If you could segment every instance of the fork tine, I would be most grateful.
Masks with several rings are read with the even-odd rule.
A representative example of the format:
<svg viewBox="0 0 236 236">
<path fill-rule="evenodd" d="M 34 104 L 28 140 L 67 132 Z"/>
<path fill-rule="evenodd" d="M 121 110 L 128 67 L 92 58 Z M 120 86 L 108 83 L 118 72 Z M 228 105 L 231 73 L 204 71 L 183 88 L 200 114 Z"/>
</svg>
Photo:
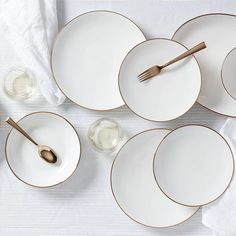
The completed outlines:
<svg viewBox="0 0 236 236">
<path fill-rule="evenodd" d="M 138 78 L 142 78 L 153 72 L 153 69 L 151 68 L 150 67 L 147 71 L 142 73 L 142 75 L 138 75 Z"/>
<path fill-rule="evenodd" d="M 139 82 L 142 82 L 150 78 L 152 76 L 149 75 L 141 79 L 139 79 Z"/>
<path fill-rule="evenodd" d="M 142 82 L 147 79 L 150 78 L 150 75 L 147 76 L 140 79 L 139 78 L 139 82 Z"/>
<path fill-rule="evenodd" d="M 145 81 L 150 79 L 151 77 L 152 79 L 152 76 L 148 76 L 150 77 L 147 77 L 139 81 L 141 83 Z"/>
<path fill-rule="evenodd" d="M 154 71 L 150 69 L 151 70 L 149 70 L 144 74 L 142 76 L 138 76 L 139 81 L 140 80 L 145 79 L 145 78 L 150 76 L 150 75 L 154 73 Z"/>
<path fill-rule="evenodd" d="M 155 76 L 155 73 L 153 72 L 151 73 L 150 73 L 145 77 L 144 77 L 138 81 L 143 82 Z"/>
<path fill-rule="evenodd" d="M 151 66 L 150 68 L 149 68 L 141 73 L 141 74 L 138 75 L 138 77 L 142 76 L 152 68 Z"/>
<path fill-rule="evenodd" d="M 143 76 L 137 78 L 140 80 L 144 79 L 145 78 L 151 74 L 151 72 L 148 72 L 143 75 Z"/>
</svg>

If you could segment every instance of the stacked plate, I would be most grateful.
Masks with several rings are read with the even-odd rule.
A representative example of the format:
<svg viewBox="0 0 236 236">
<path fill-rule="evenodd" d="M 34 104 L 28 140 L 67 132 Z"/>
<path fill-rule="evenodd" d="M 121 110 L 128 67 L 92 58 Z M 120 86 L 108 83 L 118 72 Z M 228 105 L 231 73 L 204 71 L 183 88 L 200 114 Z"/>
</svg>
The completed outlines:
<svg viewBox="0 0 236 236">
<path fill-rule="evenodd" d="M 196 43 L 203 40 L 206 41 L 207 49 L 195 55 L 199 63 L 202 75 L 202 87 L 198 101 L 200 104 L 214 112 L 225 115 L 236 117 L 236 101 L 234 98 L 236 94 L 235 80 L 231 78 L 235 70 L 234 62 L 232 64 L 232 57 L 236 62 L 236 56 L 232 49 L 236 47 L 235 35 L 236 19 L 235 15 L 217 13 L 213 14 L 208 14 L 199 16 L 188 21 L 178 28 L 174 34 L 172 39 L 176 40 L 184 44 L 185 46 L 190 47 Z"/>
<path fill-rule="evenodd" d="M 114 12 L 97 10 L 80 15 L 72 20 L 61 30 L 54 44 L 51 60 L 51 65 L 55 80 L 61 90 L 70 100 L 83 107 L 94 110 L 105 111 L 119 107 L 125 104 L 134 112 L 143 118 L 154 121 L 165 121 L 177 118 L 189 110 L 196 101 L 214 112 L 229 116 L 236 116 L 236 87 L 234 78 L 235 70 L 234 63 L 236 55 L 232 49 L 236 47 L 235 36 L 236 19 L 234 15 L 224 14 L 209 14 L 200 16 L 190 20 L 182 25 L 174 34 L 172 40 L 162 39 L 147 40 L 139 27 L 126 17 Z M 159 76 L 148 83 L 139 83 L 136 76 L 149 67 L 157 64 L 161 65 L 188 49 L 184 46 L 191 47 L 202 41 L 206 41 L 207 49 L 196 54 L 196 58 L 192 56 L 165 69 Z"/>
<path fill-rule="evenodd" d="M 190 109 L 196 101 L 200 92 L 201 82 L 201 75 L 198 63 L 194 57 L 192 56 L 171 66 L 162 73 L 157 80 L 153 80 L 148 83 L 140 83 L 136 76 L 149 67 L 159 63 L 160 65 L 172 59 L 187 50 L 185 46 L 173 40 L 167 39 L 160 39 L 146 40 L 142 32 L 131 20 L 117 13 L 106 11 L 95 11 L 86 13 L 75 18 L 66 25 L 58 35 L 53 48 L 51 60 L 51 65 L 55 80 L 59 87 L 66 96 L 77 104 L 83 107 L 94 110 L 105 111 L 119 107 L 125 103 L 132 111 L 143 118 L 154 121 L 165 121 L 174 119 L 182 115 Z"/>
<path fill-rule="evenodd" d="M 164 129 L 156 129 L 143 132 L 135 136 L 128 141 L 119 152 L 114 160 L 111 172 L 111 186 L 114 197 L 116 201 L 125 214 L 135 221 L 141 224 L 152 227 L 169 227 L 181 223 L 189 218 L 198 210 L 200 206 L 207 204 L 217 199 L 225 192 L 231 181 L 234 170 L 234 158 L 230 147 L 225 139 L 215 131 L 209 128 L 198 125 L 190 125 L 181 127 L 172 131 Z"/>
</svg>

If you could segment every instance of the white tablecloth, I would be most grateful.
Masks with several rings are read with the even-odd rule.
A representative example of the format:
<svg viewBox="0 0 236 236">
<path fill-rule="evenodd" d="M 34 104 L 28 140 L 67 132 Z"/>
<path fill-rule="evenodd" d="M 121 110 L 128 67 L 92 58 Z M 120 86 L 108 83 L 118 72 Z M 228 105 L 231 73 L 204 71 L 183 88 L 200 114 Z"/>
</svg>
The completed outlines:
<svg viewBox="0 0 236 236">
<path fill-rule="evenodd" d="M 15 103 L 5 96 L 0 88 L 0 117 L 2 121 L 9 115 L 16 119 L 20 118 L 26 114 L 35 111 L 50 111 L 58 113 L 69 119 L 77 129 L 82 140 L 82 158 L 76 173 L 66 182 L 54 188 L 44 189 L 32 188 L 18 181 L 10 171 L 6 163 L 4 151 L 5 138 L 10 128 L 2 122 L 0 129 L 0 236 L 23 236 L 45 235 L 49 236 L 70 235 L 149 235 L 179 235 L 183 236 L 200 235 L 211 235 L 210 230 L 201 225 L 201 210 L 189 220 L 183 224 L 172 228 L 162 229 L 147 228 L 132 221 L 118 208 L 111 194 L 109 179 L 111 166 L 113 158 L 100 155 L 90 149 L 86 141 L 87 129 L 94 120 L 104 116 L 116 119 L 130 136 L 147 129 L 158 127 L 174 128 L 186 124 L 203 124 L 214 128 L 218 130 L 226 118 L 209 111 L 197 104 L 186 114 L 175 121 L 159 123 L 145 121 L 133 114 L 125 107 L 106 113 L 89 111 L 79 107 L 67 100 L 63 105 L 57 108 L 49 106 L 41 96 L 37 101 L 24 105 Z M 58 12 L 60 27 L 77 15 L 86 11 L 98 9 L 111 9 L 128 16 L 140 26 L 148 37 L 170 37 L 180 24 L 197 15 L 210 12 L 224 12 L 236 14 L 236 1 L 218 0 L 211 1 L 207 0 L 191 0 L 187 1 L 155 0 L 131 1 L 127 2 L 122 0 L 116 1 L 96 1 L 58 0 Z M 1 81 L 8 67 L 15 64 L 13 54 L 10 47 L 7 55 L 0 54 L 0 75 Z M 9 46 L 8 42 L 1 35 L 0 51 Z M 151 26 L 152 21 L 156 21 L 156 27 Z M 143 17 L 144 12 L 148 17 Z"/>
</svg>

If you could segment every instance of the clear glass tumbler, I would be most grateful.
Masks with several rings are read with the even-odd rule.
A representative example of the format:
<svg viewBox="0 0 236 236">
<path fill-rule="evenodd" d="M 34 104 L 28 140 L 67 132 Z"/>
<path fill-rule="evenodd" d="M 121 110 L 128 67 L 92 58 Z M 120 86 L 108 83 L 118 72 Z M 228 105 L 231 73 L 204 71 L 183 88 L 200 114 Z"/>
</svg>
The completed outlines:
<svg viewBox="0 0 236 236">
<path fill-rule="evenodd" d="M 37 81 L 33 74 L 29 69 L 21 67 L 12 67 L 6 74 L 3 80 L 3 88 L 6 94 L 11 98 L 18 101 L 22 101 L 26 100 L 30 98 L 35 94 L 37 87 Z"/>
<path fill-rule="evenodd" d="M 99 152 L 104 153 L 112 153 L 116 151 L 120 148 L 120 145 L 124 137 L 122 130 L 118 123 L 112 119 L 108 118 L 103 118 L 93 122 L 88 131 L 88 141 L 91 146 L 96 150 Z"/>
</svg>

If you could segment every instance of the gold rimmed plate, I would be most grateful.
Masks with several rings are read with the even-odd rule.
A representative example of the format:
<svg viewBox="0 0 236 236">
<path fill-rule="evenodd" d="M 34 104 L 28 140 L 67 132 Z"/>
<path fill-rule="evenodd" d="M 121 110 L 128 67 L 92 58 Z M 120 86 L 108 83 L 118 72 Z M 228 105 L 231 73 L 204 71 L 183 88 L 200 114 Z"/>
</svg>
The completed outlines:
<svg viewBox="0 0 236 236">
<path fill-rule="evenodd" d="M 207 50 L 205 50 L 201 53 L 195 55 L 200 65 L 202 76 L 202 86 L 198 101 L 200 104 L 214 112 L 224 115 L 236 117 L 236 100 L 232 98 L 225 89 L 221 80 L 221 69 L 224 59 L 231 49 L 235 47 L 236 30 L 235 32 L 236 24 L 236 19 L 235 15 L 219 13 L 212 13 L 199 16 L 192 19 L 181 25 L 173 35 L 173 39 L 183 44 L 188 47 L 195 45 L 198 41 L 205 41 L 207 46 Z"/>
<path fill-rule="evenodd" d="M 23 182 L 29 185 L 37 187 L 50 187 L 65 181 L 67 179 L 74 173 L 80 161 L 81 151 L 80 139 L 76 131 L 69 121 L 57 114 L 48 112 L 36 112 L 28 115 L 19 120 L 18 124 L 38 142 L 49 145 L 55 151 L 58 160 L 54 165 L 46 162 L 39 157 L 37 149 L 35 146 L 16 130 L 12 129 L 7 138 L 5 146 L 6 160 L 11 170 L 16 177 Z"/>
<path fill-rule="evenodd" d="M 159 75 L 147 81 L 140 83 L 137 76 L 142 72 L 154 65 L 162 65 L 184 52 L 188 49 L 178 42 L 164 38 L 156 38 L 140 43 L 131 50 L 124 59 L 119 72 L 119 87 L 121 95 L 127 106 L 136 114 L 145 119 L 153 121 L 166 121 L 178 118 L 189 110 L 197 100 L 201 86 L 201 73 L 197 62 L 194 56 L 191 56 L 168 67 L 163 69 Z"/>
<path fill-rule="evenodd" d="M 227 55 L 223 63 L 221 73 L 222 82 L 224 86 L 224 87 L 231 97 L 232 96 L 235 100 L 236 98 L 236 59 L 236 48 L 235 46 Z"/>
<path fill-rule="evenodd" d="M 140 224 L 151 227 L 169 227 L 183 222 L 192 216 L 199 208 L 197 207 L 190 207 L 182 206 L 172 201 L 165 196 L 156 184 L 152 170 L 153 158 L 157 146 L 161 141 L 170 131 L 165 129 L 153 129 L 138 134 L 131 138 L 121 149 L 114 160 L 111 171 L 111 187 L 113 195 L 118 205 L 128 217 Z"/>
<path fill-rule="evenodd" d="M 145 37 L 140 29 L 128 18 L 115 12 L 99 10 L 86 13 L 76 17 L 67 24 L 61 31 L 57 37 L 54 44 L 51 59 L 51 63 L 53 74 L 57 84 L 63 93 L 71 100 L 75 103 L 83 107 L 94 110 L 104 111 L 114 109 L 125 104 L 120 95 L 118 87 L 118 74 L 121 63 L 128 51 L 137 44 L 145 40 Z"/>
<path fill-rule="evenodd" d="M 226 140 L 218 133 L 212 129 L 199 125 L 188 125 L 176 129 L 167 134 L 164 139 L 160 142 L 154 157 L 153 166 L 154 176 L 159 187 L 168 198 L 177 203 L 187 206 L 201 206 L 209 203 L 220 197 L 228 187 L 232 179 L 234 171 L 234 159 L 232 151 Z"/>
</svg>

